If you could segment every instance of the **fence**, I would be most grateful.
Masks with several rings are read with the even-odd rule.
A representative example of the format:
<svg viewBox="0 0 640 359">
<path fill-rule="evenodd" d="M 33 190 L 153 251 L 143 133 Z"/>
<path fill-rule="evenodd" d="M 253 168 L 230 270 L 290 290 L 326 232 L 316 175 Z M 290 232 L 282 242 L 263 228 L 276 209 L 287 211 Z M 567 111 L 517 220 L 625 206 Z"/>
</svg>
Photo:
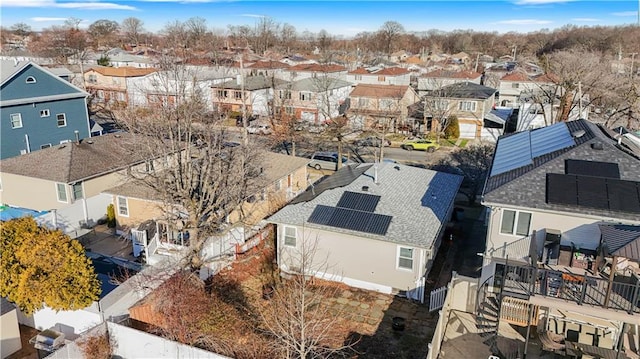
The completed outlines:
<svg viewBox="0 0 640 359">
<path fill-rule="evenodd" d="M 39 224 L 51 228 L 57 228 L 68 234 L 72 234 L 82 228 L 86 228 L 94 226 L 98 220 L 106 215 L 106 209 L 108 205 L 112 203 L 111 196 L 106 194 L 99 194 L 89 198 L 79 200 L 70 205 L 58 210 L 53 210 L 48 213 L 35 218 Z"/>
</svg>

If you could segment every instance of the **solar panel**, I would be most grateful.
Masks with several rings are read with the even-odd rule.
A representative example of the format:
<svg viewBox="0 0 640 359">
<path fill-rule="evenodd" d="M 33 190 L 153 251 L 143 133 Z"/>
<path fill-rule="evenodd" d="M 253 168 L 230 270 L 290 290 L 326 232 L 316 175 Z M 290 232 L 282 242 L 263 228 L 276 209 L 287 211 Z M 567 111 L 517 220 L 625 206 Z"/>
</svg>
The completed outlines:
<svg viewBox="0 0 640 359">
<path fill-rule="evenodd" d="M 531 150 L 529 132 L 520 132 L 509 136 L 501 138 L 498 142 L 494 158 L 491 172 L 491 176 L 510 171 L 533 163 L 531 155 Z"/>
<path fill-rule="evenodd" d="M 576 205 L 578 204 L 576 176 L 552 173 L 547 173 L 546 183 L 547 195 L 547 203 L 558 204 Z"/>
<path fill-rule="evenodd" d="M 619 179 L 620 177 L 620 171 L 617 163 L 605 162 L 592 161 L 569 159 L 565 161 L 565 174 L 569 174 L 591 176 Z"/>
<path fill-rule="evenodd" d="M 336 207 L 346 208 L 364 211 L 369 212 L 374 212 L 377 205 L 380 199 L 380 196 L 368 194 L 346 191 L 341 197 Z"/>
<path fill-rule="evenodd" d="M 380 235 L 385 235 L 391 222 L 392 216 L 384 215 L 344 208 L 340 208 L 321 205 L 318 204 L 308 219 L 309 223 L 324 225 L 333 227 Z"/>
<path fill-rule="evenodd" d="M 311 201 L 312 200 L 325 191 L 330 189 L 343 187 L 351 183 L 373 166 L 372 164 L 364 165 L 354 164 L 352 165 L 348 165 L 343 167 L 332 175 L 315 185 L 311 185 L 307 190 L 292 200 L 289 204 L 294 204 Z"/>
<path fill-rule="evenodd" d="M 560 123 L 530 131 L 531 148 L 532 158 L 534 158 L 563 149 L 568 147 L 575 146 L 575 142 L 565 123 Z"/>
<path fill-rule="evenodd" d="M 640 183 L 638 182 L 622 180 L 609 179 L 607 182 L 610 209 L 616 211 L 621 211 L 635 213 L 640 213 Z"/>
<path fill-rule="evenodd" d="M 577 176 L 578 200 L 578 205 L 588 207 L 602 209 L 608 209 L 609 207 L 607 191 L 606 179 L 601 177 Z"/>
</svg>

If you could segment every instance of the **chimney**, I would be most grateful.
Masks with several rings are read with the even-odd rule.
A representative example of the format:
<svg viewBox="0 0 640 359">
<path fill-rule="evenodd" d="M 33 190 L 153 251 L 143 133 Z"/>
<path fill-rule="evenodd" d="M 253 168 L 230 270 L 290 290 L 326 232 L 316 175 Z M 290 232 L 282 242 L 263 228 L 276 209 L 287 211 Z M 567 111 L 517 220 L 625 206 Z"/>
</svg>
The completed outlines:
<svg viewBox="0 0 640 359">
<path fill-rule="evenodd" d="M 364 192 L 368 192 L 369 188 L 368 186 L 362 186 L 362 191 Z"/>
<path fill-rule="evenodd" d="M 378 167 L 377 162 L 374 166 L 374 183 L 377 184 L 378 184 Z"/>
<path fill-rule="evenodd" d="M 14 67 L 17 67 L 19 62 L 17 58 L 15 57 L 13 58 L 14 62 Z"/>
<path fill-rule="evenodd" d="M 74 132 L 77 145 L 78 144 L 80 143 L 79 132 L 78 130 L 74 130 Z"/>
</svg>

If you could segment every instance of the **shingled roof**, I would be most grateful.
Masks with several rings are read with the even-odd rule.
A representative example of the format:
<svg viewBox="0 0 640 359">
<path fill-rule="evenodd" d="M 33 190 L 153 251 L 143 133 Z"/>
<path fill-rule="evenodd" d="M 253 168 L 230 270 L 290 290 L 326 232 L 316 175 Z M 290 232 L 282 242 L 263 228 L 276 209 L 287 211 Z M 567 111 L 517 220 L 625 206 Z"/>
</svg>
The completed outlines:
<svg viewBox="0 0 640 359">
<path fill-rule="evenodd" d="M 79 142 L 72 142 L 50 147 L 19 156 L 5 159 L 0 162 L 0 172 L 64 183 L 71 183 L 114 172 L 144 161 L 152 157 L 149 155 L 145 156 L 138 146 L 139 142 L 135 140 L 131 134 L 125 133 L 116 133 L 84 139 Z"/>
<path fill-rule="evenodd" d="M 147 75 L 154 72 L 157 72 L 158 70 L 154 68 L 147 68 L 125 67 L 93 67 L 93 68 L 86 70 L 85 73 L 93 71 L 97 72 L 105 76 L 118 77 L 138 77 Z"/>
<path fill-rule="evenodd" d="M 610 218 L 637 220 L 639 214 L 621 211 L 616 211 L 573 205 L 547 203 L 547 173 L 565 174 L 566 160 L 576 160 L 615 163 L 619 166 L 620 180 L 636 181 L 640 180 L 640 160 L 618 144 L 596 125 L 586 120 L 578 120 L 559 123 L 543 128 L 501 136 L 498 140 L 491 170 L 483 192 L 483 203 L 495 205 L 507 205 L 523 208 L 532 208 L 562 212 L 579 213 Z M 510 138 L 514 136 L 518 136 L 533 142 L 526 146 L 544 146 L 552 151 L 531 157 L 525 164 L 517 159 L 525 149 Z M 559 133 L 555 129 L 561 129 L 570 135 L 572 141 L 565 141 L 552 133 Z M 497 159 L 500 153 L 504 153 L 506 161 L 515 161 L 512 165 L 505 167 Z M 511 143 L 513 149 L 507 148 Z M 503 170 L 495 170 L 501 166 Z"/>
<path fill-rule="evenodd" d="M 350 97 L 384 98 L 391 98 L 400 99 L 405 95 L 409 88 L 409 86 L 395 85 L 384 85 L 362 84 L 358 84 L 353 90 L 350 94 Z"/>
</svg>

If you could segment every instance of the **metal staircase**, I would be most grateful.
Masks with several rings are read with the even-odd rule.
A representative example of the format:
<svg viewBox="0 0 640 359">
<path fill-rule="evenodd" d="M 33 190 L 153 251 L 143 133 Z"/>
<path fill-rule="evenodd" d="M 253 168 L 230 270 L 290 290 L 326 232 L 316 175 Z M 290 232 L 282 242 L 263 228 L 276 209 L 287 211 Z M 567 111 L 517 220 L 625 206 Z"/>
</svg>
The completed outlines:
<svg viewBox="0 0 640 359">
<path fill-rule="evenodd" d="M 493 293 L 489 291 L 490 284 L 494 278 L 493 276 L 486 279 L 479 289 L 478 294 L 478 298 L 476 314 L 476 326 L 478 330 L 478 334 L 484 339 L 482 342 L 488 346 L 493 354 L 502 358 L 498 345 L 497 339 L 501 305 L 501 300 L 500 293 Z"/>
</svg>

